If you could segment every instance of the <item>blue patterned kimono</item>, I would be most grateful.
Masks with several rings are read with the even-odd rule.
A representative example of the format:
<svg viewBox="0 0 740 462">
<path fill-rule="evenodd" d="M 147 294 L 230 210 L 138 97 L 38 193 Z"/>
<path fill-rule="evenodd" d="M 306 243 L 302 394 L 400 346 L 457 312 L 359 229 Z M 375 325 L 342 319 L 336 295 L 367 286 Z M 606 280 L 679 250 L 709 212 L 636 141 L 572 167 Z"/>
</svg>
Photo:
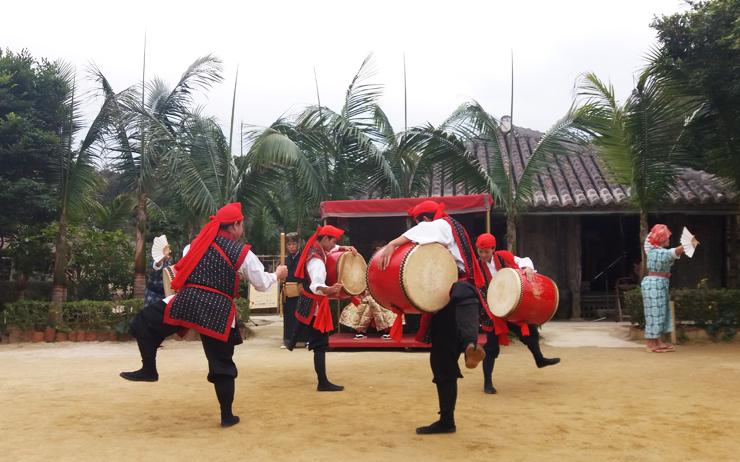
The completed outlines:
<svg viewBox="0 0 740 462">
<path fill-rule="evenodd" d="M 642 279 L 641 285 L 645 314 L 645 338 L 650 339 L 660 338 L 664 334 L 672 331 L 672 320 L 669 305 L 669 292 L 670 278 L 655 276 L 648 276 Z M 670 249 L 653 246 L 646 243 L 647 265 L 648 272 L 655 272 L 668 273 L 674 261 L 678 259 L 674 249 Z"/>
</svg>

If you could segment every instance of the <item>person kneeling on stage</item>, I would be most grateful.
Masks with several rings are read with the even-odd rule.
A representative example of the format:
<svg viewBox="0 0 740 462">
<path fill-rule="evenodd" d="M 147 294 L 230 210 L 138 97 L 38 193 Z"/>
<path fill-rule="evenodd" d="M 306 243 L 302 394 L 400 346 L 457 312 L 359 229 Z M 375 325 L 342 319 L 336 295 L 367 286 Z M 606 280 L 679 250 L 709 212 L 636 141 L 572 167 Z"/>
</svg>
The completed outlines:
<svg viewBox="0 0 740 462">
<path fill-rule="evenodd" d="M 334 329 L 328 297 L 337 295 L 342 289 L 340 282 L 330 286 L 326 286 L 326 254 L 333 250 L 347 250 L 357 255 L 355 247 L 341 247 L 336 244 L 338 239 L 344 234 L 343 230 L 330 225 L 319 227 L 314 235 L 308 240 L 299 260 L 295 274 L 296 278 L 302 279 L 302 288 L 295 313 L 298 323 L 289 343 L 286 348 L 292 351 L 296 345 L 297 339 L 305 329 L 309 329 L 308 336 L 308 347 L 314 354 L 314 366 L 318 382 L 317 391 L 326 392 L 342 391 L 345 387 L 331 383 L 328 379 L 326 371 L 326 352 L 328 348 L 329 333 Z"/>
<path fill-rule="evenodd" d="M 484 392 L 488 394 L 493 394 L 497 392 L 492 382 L 492 374 L 496 360 L 500 352 L 500 344 L 508 344 L 508 332 L 513 331 L 521 342 L 525 344 L 532 354 L 538 368 L 554 365 L 560 362 L 559 358 L 545 358 L 540 350 L 538 329 L 535 324 L 513 323 L 498 318 L 492 319 L 488 316 L 481 316 L 481 325 L 487 336 L 487 341 L 485 346 L 486 356 L 483 362 Z M 491 233 L 484 233 L 477 238 L 476 244 L 480 265 L 485 278 L 484 297 L 494 275 L 499 270 L 503 268 L 523 269 L 528 279 L 533 280 L 534 267 L 531 259 L 514 256 L 511 252 L 503 250 L 496 251 L 496 239 Z"/>
<path fill-rule="evenodd" d="M 431 343 L 430 363 L 438 394 L 440 419 L 430 425 L 417 428 L 417 434 L 451 433 L 456 431 L 454 416 L 457 394 L 457 379 L 463 378 L 457 361 L 464 350 L 466 367 L 475 368 L 485 356 L 485 352 L 477 343 L 481 297 L 478 288 L 483 286 L 484 281 L 475 257 L 473 246 L 467 232 L 461 224 L 444 213 L 444 206 L 428 199 L 415 207 L 408 212 L 417 224 L 384 247 L 380 252 L 378 261 L 382 270 L 386 269 L 395 250 L 408 242 L 420 244 L 438 243 L 446 247 L 454 258 L 459 270 L 459 280 L 452 285 L 450 302 L 441 310 L 432 315 L 423 315 L 420 330 L 425 330 Z"/>
<path fill-rule="evenodd" d="M 119 373 L 125 380 L 152 382 L 158 381 L 156 362 L 157 349 L 166 337 L 185 328 L 193 328 L 201 334 L 202 346 L 208 361 L 209 371 L 207 378 L 214 386 L 221 412 L 221 426 L 226 427 L 239 423 L 239 418 L 231 412 L 238 369 L 233 361 L 234 346 L 243 343 L 237 327 L 237 312 L 233 300 L 238 296 L 239 278 L 245 278 L 258 290 L 265 291 L 278 281 L 286 278 L 288 268 L 279 265 L 274 274 L 265 272 L 264 267 L 248 245 L 238 241 L 244 234 L 243 217 L 240 203 L 232 203 L 221 208 L 202 229 L 192 243 L 189 251 L 175 266 L 176 275 L 171 287 L 178 292 L 159 302 L 145 306 L 132 321 L 130 332 L 136 339 L 141 354 L 143 367 L 138 371 Z"/>
</svg>

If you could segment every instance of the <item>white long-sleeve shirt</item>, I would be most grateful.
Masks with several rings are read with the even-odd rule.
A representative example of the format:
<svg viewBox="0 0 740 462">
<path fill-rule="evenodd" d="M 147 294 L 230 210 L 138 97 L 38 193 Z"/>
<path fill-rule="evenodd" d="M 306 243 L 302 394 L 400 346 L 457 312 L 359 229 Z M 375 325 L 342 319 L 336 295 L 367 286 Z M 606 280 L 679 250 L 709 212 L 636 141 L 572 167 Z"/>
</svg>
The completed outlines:
<svg viewBox="0 0 740 462">
<path fill-rule="evenodd" d="M 309 288 L 312 293 L 316 294 L 318 289 L 327 288 L 326 282 L 327 272 L 325 263 L 317 258 L 313 258 L 308 263 L 306 267 L 310 282 Z M 335 246 L 330 252 L 338 250 L 340 246 Z"/>
<path fill-rule="evenodd" d="M 452 228 L 448 222 L 442 219 L 438 219 L 430 222 L 421 222 L 403 233 L 404 237 L 418 244 L 438 243 L 445 246 L 449 250 L 453 257 L 457 266 L 461 271 L 465 271 L 465 264 L 461 255 L 453 234 Z"/>
<path fill-rule="evenodd" d="M 527 257 L 523 258 L 514 255 L 514 260 L 517 265 L 521 268 L 530 268 L 533 270 L 535 270 L 533 263 L 531 259 Z M 490 261 L 486 262 L 492 278 L 497 272 L 495 263 L 493 259 L 496 256 L 493 256 Z"/>
</svg>

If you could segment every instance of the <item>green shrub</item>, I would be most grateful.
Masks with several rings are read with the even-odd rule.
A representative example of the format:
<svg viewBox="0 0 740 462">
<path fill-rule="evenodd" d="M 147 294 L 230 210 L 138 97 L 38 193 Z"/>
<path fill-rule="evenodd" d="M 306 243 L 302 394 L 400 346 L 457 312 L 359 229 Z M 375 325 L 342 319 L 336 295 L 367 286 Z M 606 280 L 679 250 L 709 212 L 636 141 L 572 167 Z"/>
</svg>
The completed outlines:
<svg viewBox="0 0 740 462">
<path fill-rule="evenodd" d="M 12 303 L 6 304 L 6 308 L 3 313 L 4 319 L 4 327 L 15 326 L 23 330 L 43 329 L 48 325 L 49 302 L 23 299 Z"/>
<path fill-rule="evenodd" d="M 127 299 L 118 301 L 96 301 L 86 300 L 67 302 L 63 304 L 61 325 L 54 326 L 63 331 L 74 330 L 113 330 L 120 333 L 126 333 L 131 318 L 143 307 L 143 299 Z M 4 315 L 4 326 L 10 326 L 14 325 L 24 330 L 39 329 L 46 327 L 50 302 L 22 300 L 7 305 Z"/>
<path fill-rule="evenodd" d="M 234 300 L 237 311 L 237 316 L 239 320 L 246 323 L 250 318 L 250 311 L 249 300 L 246 298 L 239 298 Z"/>
<path fill-rule="evenodd" d="M 675 289 L 670 291 L 670 298 L 675 302 L 676 322 L 692 322 L 698 327 L 705 328 L 710 336 L 716 339 L 730 339 L 735 335 L 740 324 L 740 290 L 734 289 L 709 289 L 705 287 L 700 287 L 696 289 Z M 645 325 L 643 300 L 640 288 L 624 293 L 625 307 L 633 323 L 641 327 Z"/>
</svg>

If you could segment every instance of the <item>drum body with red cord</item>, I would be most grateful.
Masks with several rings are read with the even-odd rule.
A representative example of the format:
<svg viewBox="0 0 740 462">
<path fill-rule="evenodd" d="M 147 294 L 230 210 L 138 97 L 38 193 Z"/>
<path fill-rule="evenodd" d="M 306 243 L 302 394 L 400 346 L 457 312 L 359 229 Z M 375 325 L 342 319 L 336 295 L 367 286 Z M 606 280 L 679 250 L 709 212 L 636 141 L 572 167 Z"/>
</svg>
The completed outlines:
<svg viewBox="0 0 740 462">
<path fill-rule="evenodd" d="M 452 255 L 444 246 L 435 243 L 420 245 L 413 243 L 407 243 L 397 248 L 391 258 L 388 266 L 384 271 L 379 268 L 378 253 L 371 259 L 367 272 L 367 286 L 372 296 L 381 306 L 399 309 L 406 313 L 433 313 L 440 310 L 449 303 L 451 286 L 458 280 L 458 270 Z"/>
<path fill-rule="evenodd" d="M 529 282 L 523 269 L 504 268 L 496 272 L 488 288 L 487 297 L 488 305 L 493 315 L 514 323 L 543 324 L 551 319 L 557 310 L 559 299 L 559 291 L 553 280 L 538 273 L 534 273 L 534 280 Z"/>
<path fill-rule="evenodd" d="M 326 286 L 331 286 L 337 283 L 341 283 L 343 287 L 342 291 L 337 295 L 330 298 L 348 299 L 361 294 L 366 290 L 366 279 L 367 265 L 364 259 L 361 255 L 355 255 L 349 251 L 341 250 L 327 253 L 326 266 L 327 273 L 326 282 Z"/>
</svg>

